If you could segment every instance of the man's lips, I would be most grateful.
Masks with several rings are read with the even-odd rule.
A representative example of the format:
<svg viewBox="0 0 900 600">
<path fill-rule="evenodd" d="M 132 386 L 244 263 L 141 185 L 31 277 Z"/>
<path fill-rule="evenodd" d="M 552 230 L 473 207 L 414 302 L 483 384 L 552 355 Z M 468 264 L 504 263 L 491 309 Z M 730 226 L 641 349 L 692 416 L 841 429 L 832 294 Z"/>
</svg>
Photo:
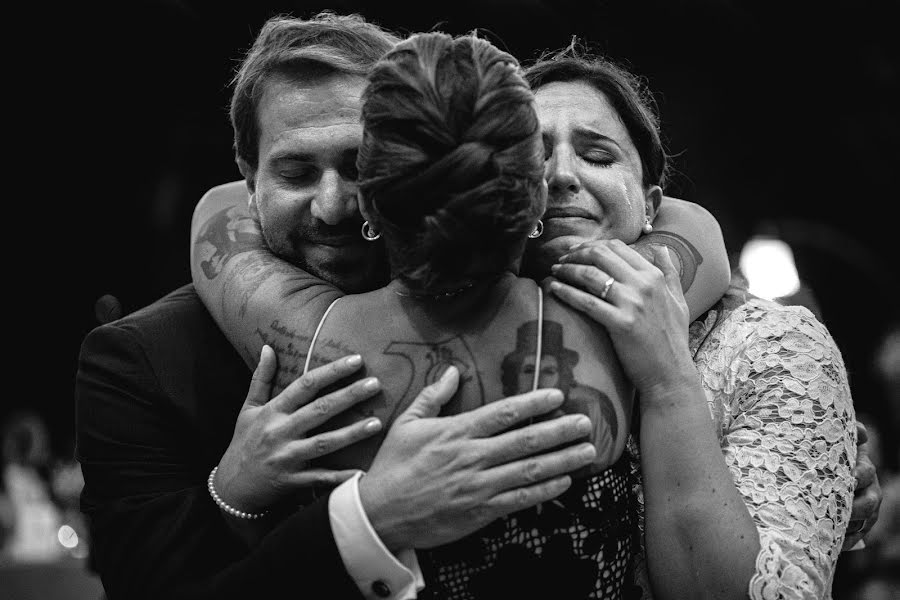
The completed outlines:
<svg viewBox="0 0 900 600">
<path fill-rule="evenodd" d="M 309 238 L 305 240 L 307 244 L 322 246 L 343 247 L 365 242 L 359 234 L 349 234 L 345 235 L 339 236 L 317 237 Z"/>
</svg>

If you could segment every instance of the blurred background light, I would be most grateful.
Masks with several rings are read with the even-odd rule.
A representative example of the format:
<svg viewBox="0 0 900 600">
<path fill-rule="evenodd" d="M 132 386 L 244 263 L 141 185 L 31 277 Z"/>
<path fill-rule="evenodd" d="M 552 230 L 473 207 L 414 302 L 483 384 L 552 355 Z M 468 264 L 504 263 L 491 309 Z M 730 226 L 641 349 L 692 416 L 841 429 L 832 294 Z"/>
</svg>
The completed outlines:
<svg viewBox="0 0 900 600">
<path fill-rule="evenodd" d="M 747 279 L 749 292 L 762 298 L 773 300 L 793 294 L 800 289 L 800 281 L 795 264 L 793 253 L 789 245 L 782 240 L 772 237 L 754 236 L 744 245 L 740 254 L 739 263 L 741 271 Z"/>
<path fill-rule="evenodd" d="M 64 525 L 60 527 L 57 536 L 60 544 L 66 548 L 71 549 L 75 547 L 79 544 L 79 539 L 76 531 L 69 525 Z"/>
</svg>

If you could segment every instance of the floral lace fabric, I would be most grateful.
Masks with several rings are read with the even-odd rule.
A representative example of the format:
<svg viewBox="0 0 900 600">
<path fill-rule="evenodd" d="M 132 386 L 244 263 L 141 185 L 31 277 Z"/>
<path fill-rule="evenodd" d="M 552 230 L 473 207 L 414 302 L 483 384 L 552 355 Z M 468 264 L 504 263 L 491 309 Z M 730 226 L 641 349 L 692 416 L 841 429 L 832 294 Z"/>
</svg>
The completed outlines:
<svg viewBox="0 0 900 600">
<path fill-rule="evenodd" d="M 729 469 L 758 529 L 761 548 L 747 594 L 752 600 L 830 598 L 832 579 L 850 515 L 855 482 L 852 470 L 856 460 L 855 417 L 843 358 L 827 330 L 805 307 L 787 307 L 731 291 L 701 320 L 690 325 L 690 345 Z M 643 503 L 639 475 L 639 451 L 634 439 L 627 449 L 632 458 L 633 481 L 641 510 L 639 525 L 643 531 Z M 643 598 L 652 598 L 642 551 L 633 565 L 635 581 L 643 589 Z"/>
<path fill-rule="evenodd" d="M 633 587 L 627 575 L 637 542 L 637 508 L 632 491 L 630 457 L 624 455 L 611 467 L 591 477 L 575 479 L 569 490 L 555 500 L 508 516 L 457 542 L 417 554 L 427 585 L 419 594 L 419 599 L 466 600 L 512 598 L 535 598 L 561 600 L 627 599 Z"/>
</svg>

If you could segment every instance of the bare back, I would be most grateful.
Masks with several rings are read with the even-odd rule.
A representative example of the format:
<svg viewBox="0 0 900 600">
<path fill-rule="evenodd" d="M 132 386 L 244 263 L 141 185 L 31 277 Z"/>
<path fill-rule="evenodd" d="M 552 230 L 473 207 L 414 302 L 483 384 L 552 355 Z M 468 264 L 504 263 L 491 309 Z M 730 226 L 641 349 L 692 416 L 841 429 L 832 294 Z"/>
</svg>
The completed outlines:
<svg viewBox="0 0 900 600">
<path fill-rule="evenodd" d="M 363 356 L 367 375 L 377 376 L 382 382 L 382 393 L 326 425 L 329 429 L 367 417 L 379 417 L 387 428 L 425 386 L 435 381 L 448 366 L 456 366 L 460 373 L 460 389 L 444 410 L 445 415 L 468 411 L 492 401 L 538 388 L 557 387 L 567 396 L 562 412 L 588 414 L 594 425 L 592 440 L 598 452 L 592 473 L 607 467 L 621 455 L 631 415 L 632 394 L 630 385 L 626 382 L 604 331 L 540 291 L 532 280 L 506 276 L 488 290 L 473 293 L 477 297 L 448 300 L 458 305 L 449 312 L 433 305 L 441 300 L 422 300 L 399 296 L 392 287 L 365 294 L 346 296 L 336 300 L 318 327 L 308 364 L 310 369 L 354 352 Z M 376 437 L 321 459 L 321 467 L 367 469 L 383 438 Z"/>
</svg>

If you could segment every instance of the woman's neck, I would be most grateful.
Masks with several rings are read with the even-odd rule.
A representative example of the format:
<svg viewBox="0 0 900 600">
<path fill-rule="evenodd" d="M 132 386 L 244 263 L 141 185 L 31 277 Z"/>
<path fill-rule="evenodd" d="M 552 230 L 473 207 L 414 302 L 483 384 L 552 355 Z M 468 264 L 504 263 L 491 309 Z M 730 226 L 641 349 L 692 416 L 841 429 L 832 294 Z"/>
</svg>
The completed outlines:
<svg viewBox="0 0 900 600">
<path fill-rule="evenodd" d="M 410 315 L 418 314 L 430 320 L 448 326 L 457 321 L 467 324 L 472 322 L 474 316 L 486 309 L 490 310 L 498 304 L 498 300 L 504 297 L 518 277 L 510 272 L 506 272 L 497 277 L 463 282 L 458 286 L 436 291 L 432 293 L 425 293 L 410 289 L 400 278 L 395 278 L 385 289 L 402 307 Z"/>
</svg>

